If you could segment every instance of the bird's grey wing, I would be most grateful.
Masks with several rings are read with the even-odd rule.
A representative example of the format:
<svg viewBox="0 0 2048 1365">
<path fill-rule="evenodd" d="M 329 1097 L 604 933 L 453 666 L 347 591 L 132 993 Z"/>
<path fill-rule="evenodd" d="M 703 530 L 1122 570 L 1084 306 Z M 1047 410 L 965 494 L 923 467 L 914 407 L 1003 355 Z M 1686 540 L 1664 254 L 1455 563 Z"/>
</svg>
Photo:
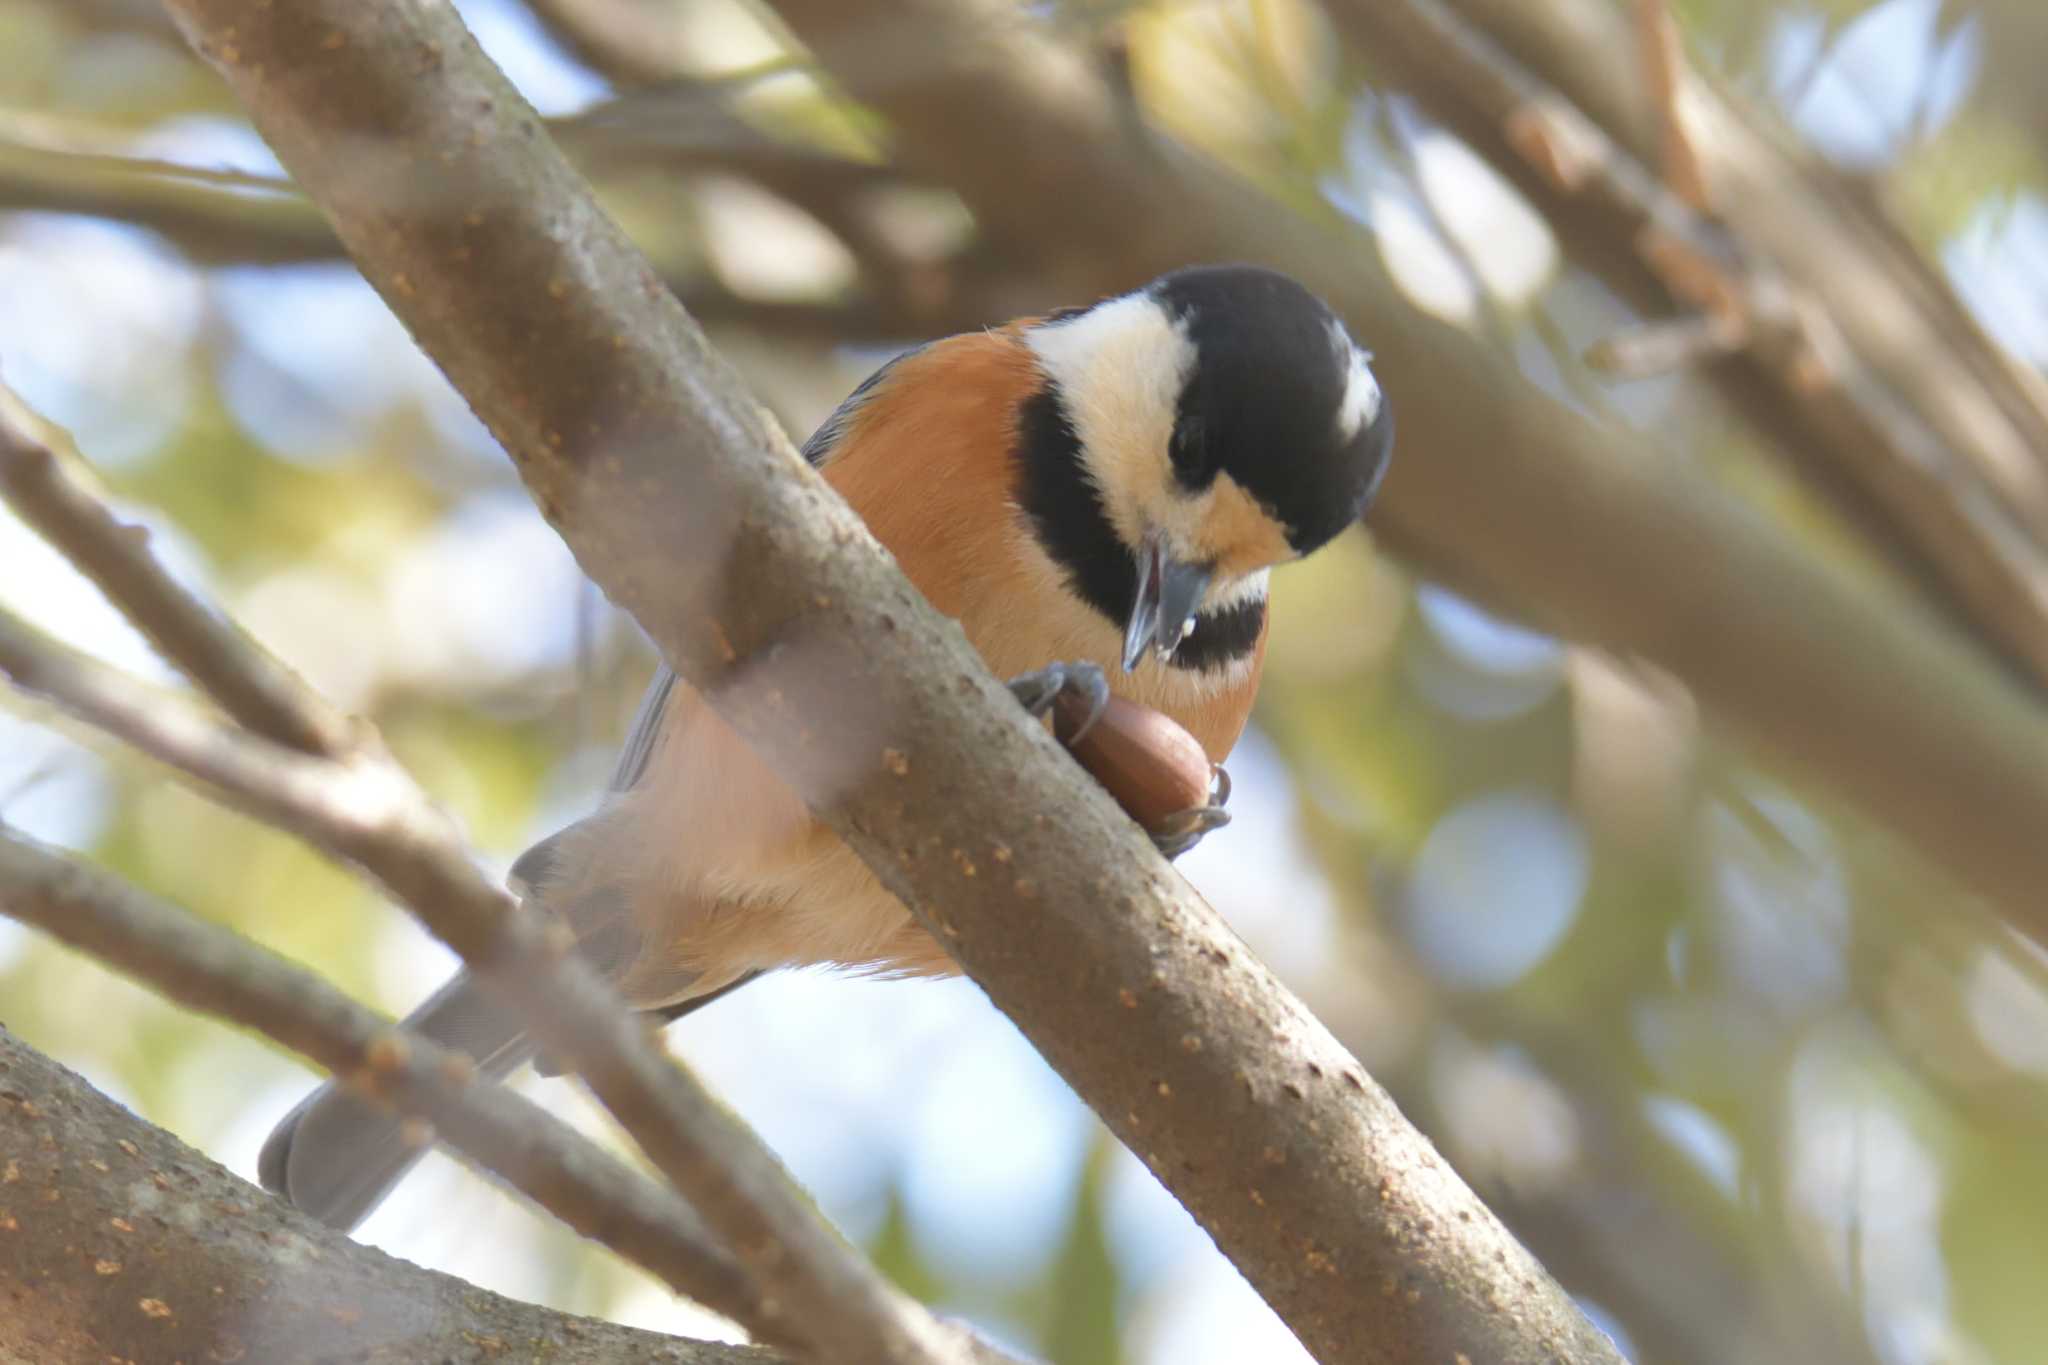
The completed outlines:
<svg viewBox="0 0 2048 1365">
<path fill-rule="evenodd" d="M 815 467 L 824 467 L 829 463 L 846 431 L 852 417 L 880 388 L 895 368 L 902 362 L 926 349 L 925 344 L 906 349 L 886 361 L 858 385 L 819 426 L 800 448 L 803 458 Z"/>
<path fill-rule="evenodd" d="M 659 664 L 637 709 L 613 773 L 610 790 L 614 793 L 623 793 L 637 786 L 646 770 L 666 719 L 668 707 L 678 681 L 672 669 L 664 662 Z M 559 834 L 542 841 L 514 864 L 513 875 L 518 876 L 520 864 L 557 841 Z"/>
</svg>

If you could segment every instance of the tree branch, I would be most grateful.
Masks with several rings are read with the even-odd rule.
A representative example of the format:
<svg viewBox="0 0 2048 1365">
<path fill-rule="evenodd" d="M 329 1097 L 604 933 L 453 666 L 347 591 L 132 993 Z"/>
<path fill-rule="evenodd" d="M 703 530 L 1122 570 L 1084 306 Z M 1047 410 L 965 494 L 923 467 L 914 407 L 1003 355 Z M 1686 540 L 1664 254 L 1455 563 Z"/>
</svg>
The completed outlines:
<svg viewBox="0 0 2048 1365">
<path fill-rule="evenodd" d="M 0 1357 L 39 1362 L 106 1360 L 206 1362 L 431 1361 L 454 1365 L 502 1365 L 509 1359 L 545 1358 L 552 1365 L 610 1365 L 623 1359 L 682 1365 L 773 1365 L 784 1358 L 769 1351 L 672 1338 L 518 1303 L 357 1244 L 253 1188 L 0 1030 L 0 1306 Z"/>
<path fill-rule="evenodd" d="M 1654 43 L 1661 60 L 1642 81 L 1646 131 L 1635 149 L 1581 113 L 1568 96 L 1523 67 L 1500 43 L 1525 38 L 1540 4 L 1504 13 L 1483 2 L 1338 0 L 1331 12 L 1356 48 L 1499 168 L 1561 227 L 1560 237 L 1577 260 L 1646 308 L 1696 311 L 1727 329 L 1719 348 L 1733 360 L 1705 371 L 1769 440 L 1839 490 L 1872 523 L 1876 543 L 1895 552 L 2037 686 L 2048 683 L 2048 469 L 2027 448 L 2048 449 L 2048 416 L 2005 358 L 1871 208 L 1833 201 L 1820 168 L 1795 164 L 1723 106 L 1707 136 L 1694 136 L 1682 114 L 1707 97 L 1667 31 Z M 1600 17 L 1605 32 L 1579 36 L 1588 48 L 1537 47 L 1578 76 L 1579 93 L 1623 70 L 1599 43 L 1629 39 L 1627 26 Z M 1686 194 L 1670 193 L 1643 154 L 1668 159 L 1672 145 L 1685 148 Z M 1459 15 L 1461 9 L 1501 23 L 1498 39 Z"/>
<path fill-rule="evenodd" d="M 1030 292 L 1021 281 L 972 258 L 924 267 L 904 262 L 862 215 L 862 197 L 883 186 L 903 183 L 872 168 L 796 148 L 758 147 L 748 155 L 684 144 L 660 120 L 664 94 L 630 97 L 552 125 L 557 136 L 595 172 L 637 171 L 652 165 L 680 169 L 728 169 L 809 212 L 853 250 L 865 276 L 863 290 L 843 302 L 815 303 L 753 300 L 732 292 L 700 270 L 664 260 L 656 264 L 693 314 L 711 325 L 741 326 L 771 337 L 816 344 L 877 344 L 978 327 Z M 123 222 L 155 232 L 202 265 L 279 265 L 339 259 L 344 253 L 330 226 L 293 186 L 280 182 L 267 194 L 233 186 L 192 168 L 144 158 L 33 147 L 0 139 L 0 209 L 72 213 Z M 628 124 L 659 130 L 659 136 L 627 132 Z M 750 131 L 750 142 L 765 143 L 764 135 Z"/>
<path fill-rule="evenodd" d="M 926 606 L 852 514 L 799 459 L 543 136 L 537 120 L 441 4 L 322 0 L 286 7 L 216 0 L 174 0 L 181 26 L 238 91 L 296 179 L 328 213 L 367 276 L 498 435 L 586 570 L 649 629 L 671 662 L 866 859 L 1193 1212 L 1313 1351 L 1330 1361 L 1615 1359 L 1612 1349 L 1333 1041 L 1161 862 L 1133 826 L 987 673 L 955 627 Z"/>
<path fill-rule="evenodd" d="M 432 1131 L 482 1168 L 496 1174 L 574 1229 L 651 1271 L 679 1292 L 738 1322 L 759 1340 L 792 1345 L 786 1325 L 763 1307 L 760 1294 L 734 1260 L 703 1241 L 698 1218 L 672 1191 L 642 1176 L 547 1112 L 502 1086 L 475 1083 L 470 1060 L 417 1035 L 402 1033 L 325 982 L 219 927 L 206 923 L 0 825 L 0 912 L 41 929 L 192 1008 L 256 1030 L 351 1082 L 358 1092 L 433 1124 Z"/>
<path fill-rule="evenodd" d="M 218 173 L 92 145 L 40 145 L 0 128 L 0 204 L 0 208 L 106 217 L 156 231 L 201 264 L 281 264 L 337 258 L 343 251 L 323 217 L 287 182 Z M 714 86 L 669 84 L 549 121 L 549 128 L 574 160 L 595 178 L 723 173 L 748 179 L 809 214 L 842 239 L 883 288 L 907 267 L 868 218 L 865 199 L 881 190 L 906 187 L 903 178 L 876 167 L 776 138 L 747 122 L 730 108 L 731 91 Z M 689 271 L 669 260 L 664 273 L 681 288 Z"/>
<path fill-rule="evenodd" d="M 576 59 L 617 86 L 651 85 L 673 80 L 682 74 L 680 26 L 675 10 L 663 11 L 637 0 L 526 0 L 526 6 L 547 30 Z"/>
<path fill-rule="evenodd" d="M 62 432 L 39 420 L 6 385 L 0 383 L 0 493 L 19 516 L 102 589 L 154 646 L 239 723 L 261 737 L 309 754 L 338 757 L 355 747 L 364 737 L 279 661 L 253 643 L 232 623 L 164 572 L 148 549 L 146 528 L 121 523 L 88 483 L 83 462 Z"/>
<path fill-rule="evenodd" d="M 339 249 L 327 224 L 302 198 L 288 190 L 271 196 L 229 188 L 210 178 L 159 161 L 72 150 L 53 150 L 0 139 L 0 210 L 35 210 L 105 217 L 147 228 L 164 236 L 194 261 L 204 264 L 279 264 L 334 257 Z"/>
</svg>

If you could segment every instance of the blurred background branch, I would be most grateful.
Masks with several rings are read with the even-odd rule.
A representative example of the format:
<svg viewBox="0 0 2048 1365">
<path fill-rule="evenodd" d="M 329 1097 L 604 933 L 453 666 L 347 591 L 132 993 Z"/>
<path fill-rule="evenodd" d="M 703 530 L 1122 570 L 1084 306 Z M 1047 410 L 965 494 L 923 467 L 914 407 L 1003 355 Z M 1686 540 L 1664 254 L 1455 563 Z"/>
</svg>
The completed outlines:
<svg viewBox="0 0 2048 1365">
<path fill-rule="evenodd" d="M 1336 6 L 1335 19 L 1390 87 L 1408 92 L 1569 231 L 1562 237 L 1576 260 L 1646 311 L 1698 314 L 1721 325 L 1707 350 L 1672 357 L 1671 367 L 1700 365 L 1759 432 L 1847 495 L 1905 578 L 1916 574 L 1933 585 L 2036 685 L 2048 679 L 2048 549 L 2042 542 L 2043 472 L 2037 453 L 2048 446 L 2041 382 L 2016 368 L 1928 274 L 1869 196 L 1840 194 L 1830 172 L 1796 164 L 1721 105 L 1722 130 L 1703 126 L 1694 108 L 1708 97 L 1687 69 L 1677 70 L 1669 100 L 1678 147 L 1705 149 L 1685 162 L 1705 177 L 1690 196 L 1673 193 L 1659 173 L 1666 147 L 1632 148 L 1619 139 L 1632 130 L 1588 123 L 1569 95 L 1515 62 L 1506 37 L 1478 27 L 1453 5 L 1421 0 L 1413 4 Z M 1621 15 L 1569 48 L 1573 63 L 1628 38 Z M 1630 72 L 1627 64 L 1599 62 L 1572 89 Z M 1504 27 L 1526 24 L 1534 7 L 1517 8 Z"/>
<path fill-rule="evenodd" d="M 1564 239 L 1584 265 L 1645 306 L 1722 315 L 1738 328 L 1732 358 L 1705 369 L 1763 436 L 1868 507 L 1885 528 L 1876 541 L 1906 570 L 1927 574 L 1997 650 L 2013 659 L 2036 685 L 2048 679 L 2048 566 L 2042 537 L 2048 528 L 2048 389 L 1993 342 L 1901 234 L 1877 199 L 1813 158 L 1787 152 L 1766 128 L 1680 62 L 1664 105 L 1701 178 L 1698 203 L 1664 191 L 1658 107 L 1640 64 L 1596 58 L 1630 41 L 1629 17 L 1593 0 L 1505 6 L 1482 0 L 1423 0 L 1410 6 L 1341 5 L 1334 13 L 1389 79 L 1470 143 L 1544 209 L 1573 223 Z M 1596 134 L 1542 129 L 1567 112 L 1591 111 Z M 1583 181 L 1596 175 L 1606 193 L 1582 196 Z M 1662 0 L 1641 0 L 1637 12 L 1662 13 Z"/>
<path fill-rule="evenodd" d="M 2032 923 L 2039 825 L 2039 368 L 2048 354 L 2048 179 L 2037 7 L 2019 0 L 1688 0 L 1670 7 L 1686 42 L 1678 114 L 1706 194 L 1673 195 L 1634 4 L 1258 0 L 900 8 L 927 29 L 883 30 L 867 66 L 827 50 L 811 8 L 719 0 L 462 0 L 465 17 L 554 124 L 672 286 L 798 431 L 895 346 L 1121 287 L 1184 255 L 1251 255 L 1310 275 L 1378 346 L 1403 429 L 1383 545 L 1280 575 L 1267 696 L 1238 773 L 1239 826 L 1187 870 L 1398 1096 L 1528 1242 L 1649 1359 L 2031 1360 L 2037 1355 L 2048 968 L 1984 909 Z M 543 549 L 484 438 L 345 271 L 292 244 L 289 215 L 209 176 L 279 174 L 150 3 L 21 0 L 0 10 L 1 195 L 22 213 L 0 219 L 0 365 L 38 404 L 84 430 L 132 518 L 348 708 L 372 712 L 402 758 L 503 858 L 593 790 L 648 657 Z M 1061 1361 L 1279 1362 L 1293 1346 L 1126 1155 L 1101 1156 L 1085 1117 L 971 991 L 791 979 L 749 988 L 678 1039 L 897 1280 Z M 350 883 L 112 759 L 0 717 L 8 816 L 405 1008 L 444 964 Z M 239 1162 L 297 1085 L 273 1055 L 165 1012 L 73 959 L 0 938 L 9 1017 L 131 1102 Z M 690 1329 L 649 1283 L 594 1269 L 539 1224 L 436 1240 L 453 1177 L 438 1166 L 368 1234 L 533 1298 Z M 0 525 L 0 591 L 79 645 L 132 661 L 137 647 Z M 783 189 L 700 151 L 720 138 L 787 149 Z M 1568 107 L 1611 154 L 1574 162 Z M 964 25 L 981 35 L 966 79 L 944 75 Z M 1743 308 L 1716 315 L 1689 289 L 1729 285 Z M 1754 1313 L 1767 1324 L 1747 1348 L 1714 1328 Z"/>
</svg>

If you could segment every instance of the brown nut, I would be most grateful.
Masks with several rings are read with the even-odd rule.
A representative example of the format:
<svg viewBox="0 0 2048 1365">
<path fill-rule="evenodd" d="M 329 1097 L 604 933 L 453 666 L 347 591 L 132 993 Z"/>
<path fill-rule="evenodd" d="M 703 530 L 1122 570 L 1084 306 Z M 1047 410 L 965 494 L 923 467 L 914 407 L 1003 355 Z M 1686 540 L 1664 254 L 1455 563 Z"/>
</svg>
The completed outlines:
<svg viewBox="0 0 2048 1365">
<path fill-rule="evenodd" d="M 1189 732 L 1163 713 L 1119 697 L 1112 697 L 1094 725 L 1069 751 L 1140 826 L 1150 830 L 1170 816 L 1209 804 L 1212 764 L 1202 746 Z M 1056 718 L 1056 733 L 1065 738 L 1079 720 L 1063 697 Z"/>
</svg>

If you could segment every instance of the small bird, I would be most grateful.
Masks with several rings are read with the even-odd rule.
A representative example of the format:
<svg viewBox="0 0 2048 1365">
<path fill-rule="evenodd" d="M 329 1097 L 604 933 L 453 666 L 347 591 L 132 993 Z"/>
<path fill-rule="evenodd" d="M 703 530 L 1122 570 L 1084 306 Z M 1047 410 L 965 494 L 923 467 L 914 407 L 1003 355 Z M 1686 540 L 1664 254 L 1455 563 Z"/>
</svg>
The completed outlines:
<svg viewBox="0 0 2048 1365">
<path fill-rule="evenodd" d="M 1177 270 L 1129 294 L 934 342 L 895 357 L 857 388 L 806 444 L 803 453 L 864 520 L 934 607 L 959 621 L 972 645 L 1033 713 L 1043 715 L 1062 693 L 1080 692 L 1092 716 L 1110 692 L 1177 720 L 1220 766 L 1244 728 L 1258 687 L 1268 625 L 1268 569 L 1316 550 L 1361 517 L 1389 464 L 1393 419 L 1364 352 L 1325 304 L 1289 277 L 1249 265 Z M 638 1009 L 672 1020 L 777 967 L 828 964 L 886 975 L 937 976 L 958 970 L 937 943 L 690 687 L 664 666 L 645 695 L 601 809 L 534 846 L 512 867 L 512 890 L 567 921 L 584 953 Z M 393 1116 L 327 1082 L 277 1125 L 259 1159 L 263 1183 L 315 1218 L 347 1230 L 368 1214 L 421 1154 Z M 535 1055 L 517 1008 L 461 972 L 408 1018 L 405 1025 L 476 1059 L 480 1073 L 498 1080 Z M 1217 799 L 1151 831 L 1164 852 L 1175 856 L 1225 819 Z"/>
</svg>

